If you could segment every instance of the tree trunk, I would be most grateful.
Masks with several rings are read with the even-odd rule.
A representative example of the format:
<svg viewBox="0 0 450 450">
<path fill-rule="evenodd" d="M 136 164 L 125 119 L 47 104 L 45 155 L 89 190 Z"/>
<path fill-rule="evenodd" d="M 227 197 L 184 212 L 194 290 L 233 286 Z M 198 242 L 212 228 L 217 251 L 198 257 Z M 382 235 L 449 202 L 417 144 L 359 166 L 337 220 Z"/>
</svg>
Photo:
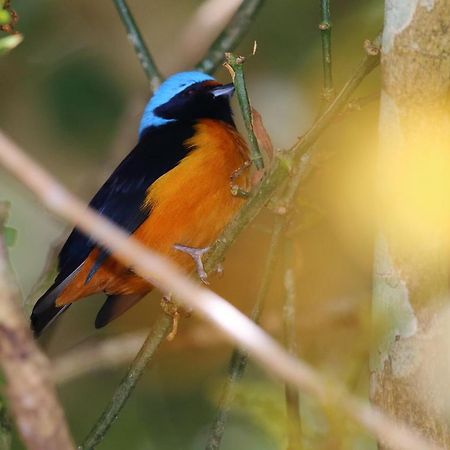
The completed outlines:
<svg viewBox="0 0 450 450">
<path fill-rule="evenodd" d="M 450 0 L 386 0 L 382 50 L 382 88 L 380 112 L 380 152 L 378 173 L 379 199 L 379 230 L 375 247 L 373 312 L 376 325 L 376 346 L 371 359 L 371 400 L 394 416 L 412 425 L 444 448 L 450 448 L 447 405 L 443 404 L 443 393 L 448 391 L 448 373 L 439 377 L 439 365 L 435 364 L 443 358 L 435 339 L 439 334 L 443 308 L 448 304 L 448 243 L 450 216 L 450 143 L 448 105 L 448 92 L 450 81 Z M 380 443 L 382 449 L 388 448 Z"/>
</svg>

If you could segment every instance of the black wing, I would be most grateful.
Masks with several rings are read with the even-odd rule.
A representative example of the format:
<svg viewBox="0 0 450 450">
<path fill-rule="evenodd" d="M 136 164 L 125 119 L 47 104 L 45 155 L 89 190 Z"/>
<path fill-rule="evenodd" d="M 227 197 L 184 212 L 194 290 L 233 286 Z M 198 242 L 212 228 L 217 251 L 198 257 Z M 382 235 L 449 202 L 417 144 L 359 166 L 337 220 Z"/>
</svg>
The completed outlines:
<svg viewBox="0 0 450 450">
<path fill-rule="evenodd" d="M 176 166 L 188 153 L 189 149 L 185 147 L 184 142 L 195 134 L 192 124 L 179 124 L 175 123 L 148 130 L 141 138 L 137 145 L 120 164 L 92 199 L 89 205 L 98 212 L 126 230 L 131 234 L 138 228 L 151 212 L 149 208 L 142 208 L 149 187 L 161 176 Z M 58 257 L 59 273 L 54 283 L 36 303 L 31 318 L 33 329 L 37 335 L 51 322 L 69 306 L 56 307 L 54 303 L 59 294 L 70 281 L 96 244 L 93 240 L 75 228 L 69 236 Z M 98 269 L 107 252 L 102 250 L 96 265 Z"/>
<path fill-rule="evenodd" d="M 132 234 L 150 214 L 150 209 L 143 207 L 148 188 L 161 176 L 176 166 L 179 162 L 188 152 L 183 142 L 194 134 L 193 126 L 170 124 L 158 129 L 151 129 L 142 137 L 137 145 L 120 164 L 92 199 L 89 205 L 103 215 Z M 59 258 L 59 274 L 56 281 L 60 282 L 73 272 L 86 258 L 95 245 L 94 241 L 75 228 L 70 235 L 60 253 Z"/>
</svg>

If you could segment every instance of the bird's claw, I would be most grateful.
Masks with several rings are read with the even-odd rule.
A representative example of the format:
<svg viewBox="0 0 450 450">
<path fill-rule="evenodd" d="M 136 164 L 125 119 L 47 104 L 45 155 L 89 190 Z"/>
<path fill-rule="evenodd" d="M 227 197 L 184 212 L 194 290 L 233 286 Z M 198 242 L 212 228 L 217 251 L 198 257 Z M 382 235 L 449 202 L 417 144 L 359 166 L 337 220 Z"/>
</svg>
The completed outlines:
<svg viewBox="0 0 450 450">
<path fill-rule="evenodd" d="M 202 248 L 198 248 L 186 246 L 179 244 L 175 244 L 174 248 L 191 256 L 195 263 L 197 273 L 200 279 L 204 284 L 208 285 L 209 283 L 207 274 L 204 268 L 202 257 L 210 250 L 210 246 Z"/>
<path fill-rule="evenodd" d="M 172 318 L 172 328 L 166 339 L 169 341 L 173 341 L 177 334 L 180 317 L 179 309 L 177 304 L 172 300 L 170 295 L 162 297 L 160 305 L 165 314 L 166 314 Z"/>
</svg>

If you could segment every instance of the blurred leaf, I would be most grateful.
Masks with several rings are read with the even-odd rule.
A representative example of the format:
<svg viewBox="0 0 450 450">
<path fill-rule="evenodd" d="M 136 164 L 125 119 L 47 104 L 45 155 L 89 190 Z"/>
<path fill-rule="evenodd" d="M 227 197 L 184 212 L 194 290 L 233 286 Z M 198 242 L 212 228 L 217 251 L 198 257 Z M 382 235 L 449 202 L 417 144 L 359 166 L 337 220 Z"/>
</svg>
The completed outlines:
<svg viewBox="0 0 450 450">
<path fill-rule="evenodd" d="M 280 449 L 285 448 L 285 432 L 286 418 L 284 400 L 282 390 L 279 385 L 263 381 L 258 381 L 253 379 L 251 382 L 242 382 L 237 386 L 234 407 L 239 414 L 249 419 L 268 437 L 276 444 L 276 448 Z M 215 392 L 215 396 L 219 397 L 219 392 Z M 221 389 L 220 384 L 217 389 Z"/>
<path fill-rule="evenodd" d="M 11 247 L 16 243 L 17 239 L 17 234 L 18 234 L 16 229 L 8 226 L 7 225 L 4 229 L 4 238 L 7 246 Z"/>
<path fill-rule="evenodd" d="M 0 55 L 2 55 L 6 53 L 14 48 L 22 42 L 23 38 L 24 37 L 20 34 L 16 34 L 8 36 L 7 36 L 0 39 Z"/>
<path fill-rule="evenodd" d="M 6 10 L 2 9 L 1 11 L 0 9 L 0 25 L 8 24 L 10 22 L 11 18 L 11 17 L 10 13 Z"/>
</svg>

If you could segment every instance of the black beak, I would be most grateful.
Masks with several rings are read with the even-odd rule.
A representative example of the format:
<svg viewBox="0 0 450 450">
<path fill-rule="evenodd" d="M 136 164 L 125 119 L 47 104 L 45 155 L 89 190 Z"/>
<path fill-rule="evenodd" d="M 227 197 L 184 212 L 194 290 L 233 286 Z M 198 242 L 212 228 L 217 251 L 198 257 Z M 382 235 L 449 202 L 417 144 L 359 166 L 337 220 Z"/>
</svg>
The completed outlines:
<svg viewBox="0 0 450 450">
<path fill-rule="evenodd" d="M 211 92 L 215 98 L 222 97 L 222 96 L 231 97 L 233 94 L 235 90 L 233 83 L 232 83 L 224 85 L 216 86 L 211 89 Z"/>
</svg>

